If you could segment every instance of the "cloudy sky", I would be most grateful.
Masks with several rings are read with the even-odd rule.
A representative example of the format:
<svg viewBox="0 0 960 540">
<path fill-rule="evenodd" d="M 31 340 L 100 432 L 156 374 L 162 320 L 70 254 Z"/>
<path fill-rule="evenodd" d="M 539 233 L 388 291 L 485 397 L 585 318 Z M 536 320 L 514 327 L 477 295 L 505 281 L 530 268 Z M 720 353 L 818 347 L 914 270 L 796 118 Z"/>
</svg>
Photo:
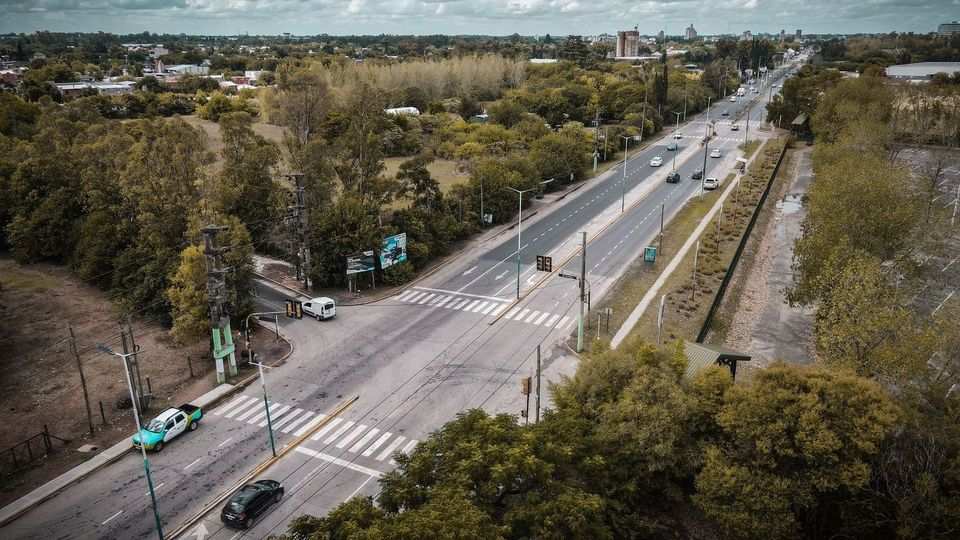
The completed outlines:
<svg viewBox="0 0 960 540">
<path fill-rule="evenodd" d="M 0 0 L 0 32 L 62 31 L 153 32 L 208 34 L 321 34 L 495 34 L 593 34 L 638 26 L 641 32 L 652 34 L 663 28 L 668 34 L 679 35 L 691 22 L 700 33 L 733 33 L 745 30 L 775 32 L 800 28 L 806 33 L 840 33 L 900 31 L 933 32 L 939 23 L 960 18 L 960 0 L 259 0 Z"/>
</svg>

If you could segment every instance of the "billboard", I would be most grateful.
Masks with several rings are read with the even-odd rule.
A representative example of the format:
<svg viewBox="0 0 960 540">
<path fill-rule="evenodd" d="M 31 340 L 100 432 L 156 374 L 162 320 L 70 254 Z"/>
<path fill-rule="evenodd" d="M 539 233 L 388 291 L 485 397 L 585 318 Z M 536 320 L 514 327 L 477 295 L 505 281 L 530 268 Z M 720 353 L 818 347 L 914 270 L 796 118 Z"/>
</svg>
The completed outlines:
<svg viewBox="0 0 960 540">
<path fill-rule="evenodd" d="M 346 274 L 349 275 L 359 273 L 374 271 L 375 269 L 374 251 L 366 251 L 359 254 L 351 256 L 347 256 L 347 263 Z"/>
<path fill-rule="evenodd" d="M 385 269 L 395 264 L 403 262 L 407 260 L 406 247 L 407 244 L 406 233 L 402 233 L 385 238 L 379 255 L 381 269 Z"/>
</svg>

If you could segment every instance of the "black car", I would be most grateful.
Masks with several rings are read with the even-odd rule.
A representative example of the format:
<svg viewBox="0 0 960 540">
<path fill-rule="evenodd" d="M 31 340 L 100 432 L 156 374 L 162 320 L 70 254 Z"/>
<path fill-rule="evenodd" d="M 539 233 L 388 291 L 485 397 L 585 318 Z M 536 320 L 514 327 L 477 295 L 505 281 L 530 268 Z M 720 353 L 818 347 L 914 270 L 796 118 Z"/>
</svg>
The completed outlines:
<svg viewBox="0 0 960 540">
<path fill-rule="evenodd" d="M 699 180 L 703 178 L 703 171 L 701 170 L 697 170 L 692 173 L 691 178 L 694 180 Z"/>
<path fill-rule="evenodd" d="M 247 529 L 252 526 L 256 518 L 265 512 L 271 505 L 280 501 L 284 493 L 284 489 L 280 482 L 272 480 L 261 480 L 244 486 L 231 496 L 221 512 L 221 521 L 229 527 Z"/>
<path fill-rule="evenodd" d="M 672 171 L 668 174 L 666 179 L 667 183 L 679 183 L 680 181 L 680 177 L 679 173 L 675 171 Z"/>
<path fill-rule="evenodd" d="M 721 116 L 725 117 L 729 116 L 729 112 L 725 110 L 721 113 Z"/>
</svg>

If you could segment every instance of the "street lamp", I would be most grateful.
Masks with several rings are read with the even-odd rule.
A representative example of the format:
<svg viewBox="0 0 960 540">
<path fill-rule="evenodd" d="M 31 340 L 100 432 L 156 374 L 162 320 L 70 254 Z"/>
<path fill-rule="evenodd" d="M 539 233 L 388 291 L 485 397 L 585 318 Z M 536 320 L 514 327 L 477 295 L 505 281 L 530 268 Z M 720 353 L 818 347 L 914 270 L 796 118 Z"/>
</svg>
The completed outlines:
<svg viewBox="0 0 960 540">
<path fill-rule="evenodd" d="M 676 136 L 679 131 L 680 112 L 673 112 L 677 118 L 676 126 L 674 134 L 674 141 L 678 140 Z M 678 144 L 677 148 L 674 152 L 672 163 L 672 167 L 675 172 L 676 169 L 675 165 L 676 163 L 676 155 L 680 152 Z"/>
<path fill-rule="evenodd" d="M 266 416 L 268 432 L 268 436 L 273 456 L 273 458 L 277 456 L 270 412 L 269 407 L 268 398 L 263 370 L 264 367 L 271 368 L 271 366 L 265 366 L 259 362 L 249 362 L 252 364 L 258 366 L 259 375 L 263 396 L 264 405 Z"/>
<path fill-rule="evenodd" d="M 639 140 L 638 136 L 627 136 L 621 135 L 621 138 L 624 139 L 625 145 L 625 149 L 623 167 L 623 172 L 621 185 L 622 187 L 621 208 L 621 212 L 625 211 L 624 210 L 625 200 L 625 187 L 626 177 L 628 145 L 629 140 Z"/>
<path fill-rule="evenodd" d="M 555 179 L 551 178 L 547 180 L 540 182 L 537 187 L 524 190 L 518 190 L 512 187 L 507 187 L 505 188 L 518 193 L 518 214 L 517 237 L 517 251 L 516 255 L 517 271 L 516 293 L 516 297 L 519 301 L 520 295 L 520 261 L 521 241 L 522 219 L 522 198 L 524 193 L 540 189 L 540 186 L 547 184 L 553 181 Z"/>
<path fill-rule="evenodd" d="M 164 537 L 151 475 L 150 468 L 142 433 L 140 418 L 131 380 L 127 361 L 127 357 L 142 351 L 138 351 L 131 353 L 119 353 L 115 352 L 104 344 L 98 344 L 96 347 L 99 351 L 119 357 L 123 360 L 125 375 L 131 397 L 131 401 L 138 437 L 140 437 L 140 446 L 148 488 L 151 499 L 157 533 L 160 540 L 164 540 Z"/>
</svg>

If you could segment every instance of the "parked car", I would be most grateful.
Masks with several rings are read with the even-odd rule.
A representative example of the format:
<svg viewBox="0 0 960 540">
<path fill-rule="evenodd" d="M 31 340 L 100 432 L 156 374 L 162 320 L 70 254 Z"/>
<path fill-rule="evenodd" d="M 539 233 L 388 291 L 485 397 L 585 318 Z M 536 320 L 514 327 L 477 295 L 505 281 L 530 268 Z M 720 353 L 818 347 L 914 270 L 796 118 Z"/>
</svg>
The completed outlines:
<svg viewBox="0 0 960 540">
<path fill-rule="evenodd" d="M 729 112 L 727 110 L 723 110 L 721 114 L 722 117 L 727 117 L 729 116 Z"/>
<path fill-rule="evenodd" d="M 146 449 L 160 452 L 165 444 L 186 431 L 193 431 L 197 429 L 198 423 L 202 417 L 202 413 L 199 407 L 189 404 L 184 404 L 177 408 L 168 408 L 152 420 L 136 434 L 132 438 L 133 447 L 139 448 L 142 443 Z"/>
<path fill-rule="evenodd" d="M 663 163 L 663 158 L 660 156 L 656 156 L 650 160 L 650 166 L 654 167 L 658 167 L 662 165 Z"/>
<path fill-rule="evenodd" d="M 698 169 L 698 170 L 694 171 L 691 176 L 691 179 L 695 180 L 699 180 L 702 179 L 703 175 L 703 171 Z"/>
<path fill-rule="evenodd" d="M 261 480 L 245 485 L 229 498 L 221 513 L 221 520 L 227 527 L 249 529 L 257 518 L 261 515 L 272 505 L 279 502 L 283 497 L 284 489 L 280 482 L 273 480 Z"/>
<path fill-rule="evenodd" d="M 666 181 L 668 183 L 679 183 L 681 178 L 680 177 L 679 173 L 675 171 L 671 171 L 667 176 Z"/>
<path fill-rule="evenodd" d="M 719 186 L 719 182 L 717 178 L 713 177 L 707 177 L 703 182 L 703 189 L 708 190 L 714 190 Z"/>
<path fill-rule="evenodd" d="M 731 95 L 729 98 L 729 101 L 732 102 L 736 102 L 737 100 L 735 95 Z"/>
<path fill-rule="evenodd" d="M 738 124 L 734 124 L 736 123 L 732 124 L 731 123 L 730 130 L 733 131 L 738 131 L 739 129 L 739 128 Z"/>
<path fill-rule="evenodd" d="M 679 148 L 676 142 L 672 142 L 667 145 L 666 149 L 669 151 L 675 151 Z"/>
<path fill-rule="evenodd" d="M 336 315 L 336 310 L 335 301 L 328 297 L 318 297 L 302 303 L 303 312 L 314 317 L 319 321 L 334 318 Z"/>
<path fill-rule="evenodd" d="M 721 156 L 721 152 L 719 149 L 715 148 L 711 151 L 710 156 L 713 158 L 720 158 Z"/>
</svg>

